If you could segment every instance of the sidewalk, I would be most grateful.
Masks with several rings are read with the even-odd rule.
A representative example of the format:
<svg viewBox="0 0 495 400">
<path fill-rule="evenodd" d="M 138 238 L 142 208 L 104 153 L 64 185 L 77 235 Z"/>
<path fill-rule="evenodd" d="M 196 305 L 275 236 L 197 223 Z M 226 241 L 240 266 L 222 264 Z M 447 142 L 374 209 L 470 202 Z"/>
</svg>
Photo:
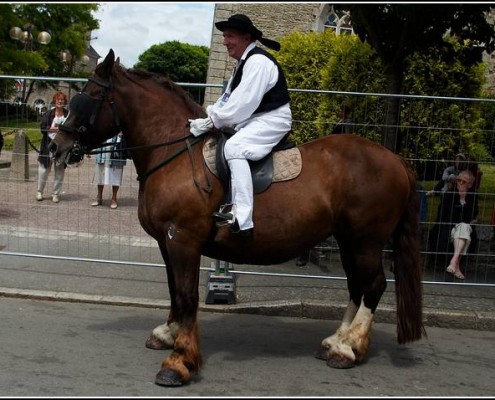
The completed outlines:
<svg viewBox="0 0 495 400">
<path fill-rule="evenodd" d="M 105 187 L 103 207 L 89 207 L 97 191 L 91 183 L 94 159 L 86 159 L 80 167 L 67 169 L 60 203 L 54 205 L 48 197 L 49 191 L 45 193 L 46 200 L 39 202 L 35 201 L 37 170 L 35 154 L 31 154 L 29 162 L 29 181 L 14 181 L 9 178 L 9 168 L 0 169 L 0 252 L 0 296 L 49 299 L 53 300 L 166 308 L 169 304 L 168 289 L 162 260 L 155 243 L 140 227 L 137 217 L 137 184 L 134 167 L 130 161 L 124 170 L 124 182 L 119 194 L 119 208 L 113 211 L 108 207 L 110 192 Z M 274 266 L 232 265 L 235 282 L 235 304 L 205 304 L 212 260 L 203 256 L 200 286 L 200 310 L 205 311 L 275 315 L 322 319 L 341 320 L 348 298 L 345 276 L 336 252 L 318 259 L 304 267 L 296 267 L 295 260 Z M 426 268 L 424 281 L 437 283 L 424 285 L 424 308 L 425 324 L 431 326 L 495 331 L 495 287 L 474 284 L 469 278 L 463 283 L 454 282 L 442 271 Z M 394 282 L 390 281 L 376 313 L 376 322 L 396 323 Z M 387 279 L 393 278 L 385 256 L 385 267 Z M 102 263 L 95 261 L 100 259 L 118 261 Z M 10 158 L 2 152 L 1 161 Z M 40 253 L 44 257 L 32 257 Z M 490 282 L 495 282 L 490 274 Z"/>
</svg>

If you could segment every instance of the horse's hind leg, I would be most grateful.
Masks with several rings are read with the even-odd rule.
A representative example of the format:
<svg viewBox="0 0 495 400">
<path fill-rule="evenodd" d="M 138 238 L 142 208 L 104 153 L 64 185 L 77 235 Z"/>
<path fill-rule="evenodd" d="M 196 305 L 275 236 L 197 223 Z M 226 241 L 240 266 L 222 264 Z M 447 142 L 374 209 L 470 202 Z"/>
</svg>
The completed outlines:
<svg viewBox="0 0 495 400">
<path fill-rule="evenodd" d="M 346 250 L 339 242 L 342 262 L 347 275 L 347 281 L 350 298 L 344 317 L 340 326 L 334 334 L 324 339 L 316 356 L 326 360 L 328 365 L 335 368 L 350 368 L 362 362 L 368 353 L 373 317 L 379 301 L 386 287 L 386 281 L 382 265 L 381 250 L 375 247 L 359 251 L 356 247 Z"/>
</svg>

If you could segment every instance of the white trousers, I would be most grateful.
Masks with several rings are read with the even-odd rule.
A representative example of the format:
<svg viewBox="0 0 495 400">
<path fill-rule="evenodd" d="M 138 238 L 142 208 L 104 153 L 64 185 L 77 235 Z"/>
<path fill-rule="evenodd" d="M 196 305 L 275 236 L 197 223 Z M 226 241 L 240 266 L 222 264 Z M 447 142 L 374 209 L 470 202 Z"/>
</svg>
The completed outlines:
<svg viewBox="0 0 495 400">
<path fill-rule="evenodd" d="M 472 227 L 468 224 L 462 222 L 457 224 L 452 228 L 451 233 L 451 241 L 453 242 L 457 239 L 465 239 L 464 246 L 460 250 L 462 251 L 459 253 L 466 256 L 471 240 Z"/>
<path fill-rule="evenodd" d="M 227 161 L 231 172 L 231 183 L 232 203 L 235 204 L 235 217 L 241 230 L 252 228 L 254 225 L 252 220 L 253 206 L 253 186 L 250 167 L 248 161 L 245 159 L 232 159 Z"/>
<path fill-rule="evenodd" d="M 241 230 L 249 229 L 254 226 L 252 217 L 254 200 L 252 179 L 248 160 L 259 160 L 271 152 L 273 148 L 291 128 L 291 112 L 288 106 L 283 106 L 272 113 L 257 116 L 235 128 L 237 132 L 225 142 L 224 154 L 229 166 L 231 174 L 231 180 L 232 202 L 235 206 L 235 217 Z"/>
<path fill-rule="evenodd" d="M 60 195 L 61 190 L 64 178 L 65 170 L 65 164 L 55 165 L 55 163 L 50 160 L 47 168 L 45 168 L 42 163 L 38 163 L 38 191 L 42 193 L 44 191 L 49 174 L 53 165 L 54 173 L 54 177 L 53 188 L 52 195 Z"/>
</svg>

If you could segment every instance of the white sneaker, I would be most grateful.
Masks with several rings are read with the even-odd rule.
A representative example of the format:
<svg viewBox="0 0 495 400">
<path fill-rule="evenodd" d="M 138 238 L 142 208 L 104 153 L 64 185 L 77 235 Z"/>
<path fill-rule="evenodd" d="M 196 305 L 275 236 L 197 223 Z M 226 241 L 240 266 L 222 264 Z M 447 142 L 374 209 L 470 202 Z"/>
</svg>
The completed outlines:
<svg viewBox="0 0 495 400">
<path fill-rule="evenodd" d="M 58 195 L 52 195 L 52 200 L 54 203 L 58 203 L 60 200 Z"/>
<path fill-rule="evenodd" d="M 43 197 L 42 192 L 38 191 L 36 195 L 36 200 L 38 201 L 42 201 L 43 199 Z"/>
</svg>

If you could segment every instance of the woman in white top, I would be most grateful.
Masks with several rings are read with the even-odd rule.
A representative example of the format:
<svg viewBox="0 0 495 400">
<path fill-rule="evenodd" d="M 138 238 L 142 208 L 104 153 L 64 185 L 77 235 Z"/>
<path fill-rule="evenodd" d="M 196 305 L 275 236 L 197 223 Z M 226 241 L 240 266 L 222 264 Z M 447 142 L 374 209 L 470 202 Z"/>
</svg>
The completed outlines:
<svg viewBox="0 0 495 400">
<path fill-rule="evenodd" d="M 38 182 L 36 200 L 43 201 L 43 192 L 46 185 L 47 179 L 53 164 L 49 154 L 48 147 L 51 141 L 58 131 L 58 126 L 64 122 L 69 111 L 65 108 L 68 100 L 66 95 L 61 92 L 56 92 L 51 100 L 55 107 L 44 114 L 41 120 L 40 129 L 43 136 L 41 141 L 38 159 Z M 60 199 L 60 193 L 64 178 L 66 163 L 54 164 L 54 178 L 52 194 L 52 201 L 57 204 Z"/>
</svg>

